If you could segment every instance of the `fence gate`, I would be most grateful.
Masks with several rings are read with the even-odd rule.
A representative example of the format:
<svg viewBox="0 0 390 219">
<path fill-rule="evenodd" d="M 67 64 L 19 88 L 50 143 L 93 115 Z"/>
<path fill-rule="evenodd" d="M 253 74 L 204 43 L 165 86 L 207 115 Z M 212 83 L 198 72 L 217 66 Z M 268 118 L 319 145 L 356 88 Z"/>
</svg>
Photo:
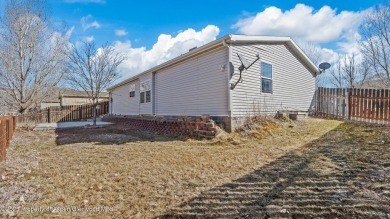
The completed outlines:
<svg viewBox="0 0 390 219">
<path fill-rule="evenodd" d="M 326 116 L 343 119 L 348 119 L 373 123 L 382 124 L 390 124 L 390 90 L 386 89 L 368 89 L 346 88 L 318 88 L 317 93 L 317 115 Z"/>
</svg>

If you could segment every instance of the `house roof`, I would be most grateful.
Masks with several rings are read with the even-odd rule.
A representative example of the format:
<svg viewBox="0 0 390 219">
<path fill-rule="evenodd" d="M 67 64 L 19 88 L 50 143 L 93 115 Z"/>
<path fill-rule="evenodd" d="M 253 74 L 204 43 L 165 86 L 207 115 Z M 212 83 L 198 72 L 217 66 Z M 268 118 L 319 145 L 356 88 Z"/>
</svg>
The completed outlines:
<svg viewBox="0 0 390 219">
<path fill-rule="evenodd" d="M 132 77 L 118 83 L 114 85 L 106 90 L 110 91 L 118 87 L 133 81 L 137 80 L 141 75 L 160 70 L 182 61 L 183 61 L 197 55 L 219 46 L 225 46 L 230 44 L 234 44 L 259 43 L 285 43 L 300 57 L 303 62 L 312 73 L 314 75 L 319 75 L 319 69 L 291 38 L 292 37 L 268 36 L 260 36 L 238 35 L 227 35 L 225 36 L 195 49 L 192 49 L 188 52 L 168 61 L 154 67 Z"/>
<path fill-rule="evenodd" d="M 371 76 L 373 77 L 368 77 L 360 87 L 361 88 L 368 88 L 381 89 L 385 89 L 385 88 L 389 87 L 390 83 L 386 80 L 384 80 L 375 76 Z"/>
</svg>

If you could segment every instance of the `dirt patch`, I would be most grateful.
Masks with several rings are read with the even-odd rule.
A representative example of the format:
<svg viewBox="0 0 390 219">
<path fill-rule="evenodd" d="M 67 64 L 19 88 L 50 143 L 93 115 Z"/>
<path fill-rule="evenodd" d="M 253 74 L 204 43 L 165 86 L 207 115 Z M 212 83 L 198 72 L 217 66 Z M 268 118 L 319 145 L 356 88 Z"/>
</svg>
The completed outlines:
<svg viewBox="0 0 390 219">
<path fill-rule="evenodd" d="M 149 218 L 167 214 L 184 215 L 191 209 L 201 212 L 198 216 L 208 215 L 208 205 L 199 204 L 202 210 L 197 209 L 194 205 L 188 204 L 184 207 L 178 207 L 185 203 L 192 203 L 195 198 L 211 192 L 215 192 L 215 188 L 223 188 L 231 183 L 278 161 L 289 154 L 300 156 L 317 147 L 308 143 L 321 137 L 341 124 L 342 122 L 317 119 L 310 119 L 305 122 L 297 123 L 283 123 L 266 135 L 239 138 L 240 143 L 220 140 L 202 141 L 188 139 L 178 136 L 160 136 L 122 126 L 111 126 L 99 129 L 70 129 L 55 132 L 51 131 L 33 132 L 18 130 L 14 143 L 9 151 L 9 160 L 31 154 L 26 160 L 39 163 L 30 167 L 31 172 L 23 172 L 23 168 L 15 175 L 22 174 L 21 178 L 9 178 L 0 182 L 1 187 L 11 202 L 0 199 L 1 205 L 36 208 L 59 207 L 95 208 L 107 207 L 108 211 L 90 212 L 64 212 L 59 209 L 47 209 L 48 211 L 35 212 L 17 211 L 16 215 L 22 217 L 117 217 L 121 218 L 142 217 Z M 278 173 L 283 173 L 283 169 L 274 169 L 265 178 L 287 183 L 288 179 L 278 177 Z M 328 165 L 326 171 L 320 174 L 327 176 L 341 167 Z M 317 161 L 313 161 L 313 166 L 330 162 L 319 156 Z M 11 182 L 20 184 L 14 193 L 11 186 Z M 20 198 L 26 188 L 30 188 L 26 196 Z M 231 191 L 224 189 L 223 195 Z M 272 185 L 263 184 L 265 189 Z M 5 164 L 0 164 L 1 169 Z M 3 217 L 5 212 L 0 212 Z M 271 204 L 266 208 L 272 208 Z"/>
</svg>

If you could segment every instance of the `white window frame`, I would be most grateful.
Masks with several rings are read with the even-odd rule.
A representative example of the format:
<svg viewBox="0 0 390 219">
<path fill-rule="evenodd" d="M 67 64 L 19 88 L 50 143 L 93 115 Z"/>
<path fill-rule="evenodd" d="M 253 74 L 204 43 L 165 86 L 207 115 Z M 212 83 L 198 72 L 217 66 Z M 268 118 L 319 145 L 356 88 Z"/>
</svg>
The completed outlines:
<svg viewBox="0 0 390 219">
<path fill-rule="evenodd" d="M 135 94 L 136 90 L 136 84 L 134 83 L 130 85 L 129 88 L 129 97 L 132 98 L 136 96 Z M 134 96 L 131 96 L 131 93 L 134 92 Z"/>
<path fill-rule="evenodd" d="M 140 102 L 141 104 L 148 103 L 150 103 L 152 98 L 151 93 L 151 81 L 150 79 L 148 80 L 142 81 L 140 84 Z M 149 90 L 150 94 L 150 97 L 148 102 L 147 101 L 146 94 Z M 141 94 L 144 93 L 144 95 Z M 142 101 L 141 99 L 142 97 Z"/>
<path fill-rule="evenodd" d="M 261 82 L 260 80 L 261 84 L 261 93 L 268 94 L 273 94 L 274 87 L 273 84 L 273 75 L 274 71 L 273 68 L 273 64 L 269 62 L 261 60 L 260 66 Z M 262 67 L 263 62 L 265 64 L 271 65 L 271 78 L 263 76 Z M 271 84 L 271 91 L 269 92 L 264 92 L 263 89 L 263 82 L 262 84 L 263 79 L 270 80 Z"/>
</svg>

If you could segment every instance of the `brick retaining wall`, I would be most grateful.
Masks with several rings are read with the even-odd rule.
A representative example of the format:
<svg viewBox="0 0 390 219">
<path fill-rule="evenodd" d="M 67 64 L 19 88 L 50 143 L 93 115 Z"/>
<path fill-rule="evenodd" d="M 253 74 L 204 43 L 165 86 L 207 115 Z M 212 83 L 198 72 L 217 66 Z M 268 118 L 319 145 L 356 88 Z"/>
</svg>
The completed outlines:
<svg viewBox="0 0 390 219">
<path fill-rule="evenodd" d="M 159 134 L 178 134 L 196 138 L 202 138 L 211 139 L 215 137 L 216 133 L 216 125 L 214 121 L 210 119 L 209 115 L 204 115 L 200 117 L 195 119 L 188 117 L 181 117 L 177 119 L 166 119 L 162 117 L 154 117 L 150 118 L 146 117 L 137 117 L 115 116 L 110 116 L 104 117 L 103 121 L 112 122 L 118 124 L 126 125 L 140 129 L 155 132 Z"/>
</svg>

